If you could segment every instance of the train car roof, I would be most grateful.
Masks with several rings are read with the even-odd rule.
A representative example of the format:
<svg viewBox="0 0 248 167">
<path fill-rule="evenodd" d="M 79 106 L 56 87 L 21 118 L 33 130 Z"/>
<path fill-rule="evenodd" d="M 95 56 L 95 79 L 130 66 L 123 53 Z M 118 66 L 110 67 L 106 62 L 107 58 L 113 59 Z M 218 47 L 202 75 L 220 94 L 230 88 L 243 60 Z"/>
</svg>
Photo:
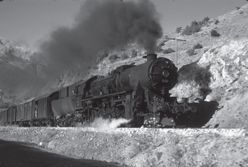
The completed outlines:
<svg viewBox="0 0 248 167">
<path fill-rule="evenodd" d="M 24 104 L 32 101 L 36 98 L 33 97 L 31 98 L 30 98 L 26 100 L 25 100 L 18 104 Z"/>
<path fill-rule="evenodd" d="M 51 93 L 44 94 L 40 96 L 34 98 L 33 100 L 39 100 L 45 98 L 47 98 L 53 94 L 59 91 L 60 90 L 55 90 L 57 91 L 54 91 Z"/>
<path fill-rule="evenodd" d="M 9 109 L 7 108 L 3 108 L 5 109 L 0 109 L 0 112 L 3 112 Z"/>
<path fill-rule="evenodd" d="M 78 85 L 83 84 L 89 79 L 85 80 L 80 80 L 70 85 L 69 86 L 69 87 L 75 85 L 75 86 Z"/>
<path fill-rule="evenodd" d="M 85 83 L 88 79 L 86 80 L 80 80 L 68 85 L 61 87 L 58 89 L 57 90 L 57 91 L 61 91 L 60 90 L 68 87 L 75 86 Z M 89 79 L 90 79 L 90 78 L 89 77 Z"/>
</svg>

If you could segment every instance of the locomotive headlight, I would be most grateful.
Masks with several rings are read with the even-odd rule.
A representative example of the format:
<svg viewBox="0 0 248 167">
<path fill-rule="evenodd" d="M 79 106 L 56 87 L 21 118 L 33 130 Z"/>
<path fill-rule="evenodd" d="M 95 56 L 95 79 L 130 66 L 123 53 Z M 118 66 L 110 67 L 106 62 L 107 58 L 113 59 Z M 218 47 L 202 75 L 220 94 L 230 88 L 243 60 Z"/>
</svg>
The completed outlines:
<svg viewBox="0 0 248 167">
<path fill-rule="evenodd" d="M 161 82 L 164 83 L 164 84 L 169 82 L 168 78 L 170 74 L 165 68 L 162 72 L 162 78 Z"/>
<path fill-rule="evenodd" d="M 165 68 L 162 72 L 162 76 L 165 78 L 167 78 L 170 74 Z"/>
</svg>

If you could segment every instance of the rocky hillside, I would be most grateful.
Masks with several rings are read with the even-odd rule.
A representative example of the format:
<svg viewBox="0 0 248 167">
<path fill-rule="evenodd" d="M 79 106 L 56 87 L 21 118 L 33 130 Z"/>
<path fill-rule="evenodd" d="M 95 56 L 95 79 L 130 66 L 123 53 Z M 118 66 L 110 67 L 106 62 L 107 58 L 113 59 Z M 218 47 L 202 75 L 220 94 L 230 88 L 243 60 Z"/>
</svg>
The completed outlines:
<svg viewBox="0 0 248 167">
<path fill-rule="evenodd" d="M 220 105 L 220 110 L 218 110 L 210 121 L 207 126 L 210 127 L 235 128 L 248 127 L 247 121 L 247 107 L 245 102 L 247 97 L 248 68 L 248 41 L 247 37 L 248 27 L 248 4 L 242 7 L 215 19 L 210 20 L 210 22 L 207 26 L 203 27 L 201 31 L 187 38 L 187 41 L 191 41 L 191 47 L 188 43 L 189 48 L 180 50 L 180 55 L 184 57 L 185 62 L 191 59 L 185 59 L 185 57 L 189 57 L 188 50 L 194 47 L 194 45 L 198 43 L 202 44 L 203 48 L 199 49 L 195 49 L 196 54 L 191 56 L 198 59 L 196 63 L 199 68 L 204 69 L 210 73 L 210 78 L 203 77 L 203 75 L 191 65 L 183 66 L 192 72 L 188 77 L 189 79 L 185 80 L 185 75 L 180 77 L 178 85 L 171 91 L 172 95 L 181 98 L 186 97 L 193 101 L 196 99 L 203 99 L 207 101 L 218 101 Z M 206 86 L 210 93 L 206 96 L 202 96 L 203 92 L 201 91 L 206 89 Z M 219 37 L 211 34 L 212 29 L 219 33 Z M 181 70 L 181 74 L 185 74 L 185 70 Z M 187 44 L 180 46 L 185 48 Z"/>
</svg>

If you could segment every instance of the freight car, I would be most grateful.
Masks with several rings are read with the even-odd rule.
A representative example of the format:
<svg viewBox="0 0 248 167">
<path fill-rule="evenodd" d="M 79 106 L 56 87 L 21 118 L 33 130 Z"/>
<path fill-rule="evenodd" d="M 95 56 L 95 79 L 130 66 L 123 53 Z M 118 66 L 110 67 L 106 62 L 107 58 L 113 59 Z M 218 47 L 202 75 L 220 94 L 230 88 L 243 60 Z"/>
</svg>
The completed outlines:
<svg viewBox="0 0 248 167">
<path fill-rule="evenodd" d="M 7 109 L 4 109 L 0 111 L 0 125 L 6 125 L 7 123 L 7 116 L 8 112 L 7 114 Z"/>
<path fill-rule="evenodd" d="M 18 124 L 20 126 L 53 126 L 54 124 L 54 117 L 53 112 L 51 107 L 51 103 L 53 100 L 58 98 L 58 92 L 53 92 L 53 93 L 45 95 L 25 101 L 26 102 L 17 105 L 16 108 L 17 108 L 16 113 L 16 120 L 14 123 L 14 124 Z"/>
<path fill-rule="evenodd" d="M 94 76 L 85 81 L 81 81 L 44 96 L 32 99 L 16 106 L 12 106 L 6 111 L 0 114 L 1 119 L 6 124 L 17 124 L 23 126 L 73 126 L 77 123 L 83 123 L 83 124 L 91 122 L 97 117 L 110 118 L 124 118 L 132 120 L 128 126 L 137 127 L 144 125 L 149 126 L 170 127 L 175 126 L 175 117 L 172 111 L 173 110 L 174 101 L 169 96 L 169 91 L 177 82 L 177 69 L 173 63 L 173 62 L 166 58 L 157 58 L 157 54 L 149 54 L 144 57 L 148 60 L 144 63 L 139 65 L 134 65 L 132 64 L 119 67 L 113 71 L 107 76 Z M 5 112 L 7 112 L 7 120 L 6 118 Z"/>
</svg>

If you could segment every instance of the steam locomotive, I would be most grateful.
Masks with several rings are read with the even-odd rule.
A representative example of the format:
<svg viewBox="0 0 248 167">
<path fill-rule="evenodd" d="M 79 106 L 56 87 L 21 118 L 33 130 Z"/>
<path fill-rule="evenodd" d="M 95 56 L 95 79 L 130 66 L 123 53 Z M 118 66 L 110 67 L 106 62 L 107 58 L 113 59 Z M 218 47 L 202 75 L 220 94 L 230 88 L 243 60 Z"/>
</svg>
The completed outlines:
<svg viewBox="0 0 248 167">
<path fill-rule="evenodd" d="M 20 126 L 74 126 L 78 123 L 85 124 L 92 122 L 95 118 L 102 117 L 107 119 L 116 118 L 125 118 L 131 120 L 131 122 L 124 126 L 138 127 L 142 126 L 153 127 L 172 127 L 176 126 L 175 107 L 175 101 L 169 95 L 169 91 L 177 82 L 178 73 L 177 72 L 177 67 L 169 59 L 161 57 L 157 58 L 156 54 L 152 53 L 145 56 L 147 60 L 145 63 L 138 65 L 124 65 L 119 67 L 113 71 L 107 76 L 94 76 L 85 81 L 81 81 L 41 97 L 31 99 L 21 104 L 14 105 L 5 110 L 0 113 L 0 123 L 7 125 L 11 125 L 16 124 Z"/>
</svg>

